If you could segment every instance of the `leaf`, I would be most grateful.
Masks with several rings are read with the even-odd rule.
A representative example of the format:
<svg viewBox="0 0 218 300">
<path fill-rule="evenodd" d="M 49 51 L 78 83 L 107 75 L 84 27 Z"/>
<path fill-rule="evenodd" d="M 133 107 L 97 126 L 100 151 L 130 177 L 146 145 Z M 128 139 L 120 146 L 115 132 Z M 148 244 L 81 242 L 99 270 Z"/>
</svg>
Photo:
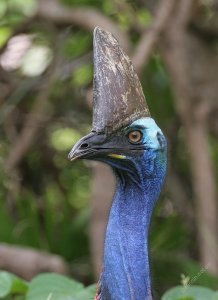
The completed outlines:
<svg viewBox="0 0 218 300">
<path fill-rule="evenodd" d="M 75 130 L 71 128 L 60 128 L 58 129 L 57 129 L 53 132 L 52 133 L 50 138 L 52 146 L 57 150 L 60 151 L 64 151 L 68 150 L 69 151 L 72 147 L 81 137 L 81 136 L 78 131 Z"/>
<path fill-rule="evenodd" d="M 121 13 L 121 11 L 118 15 L 117 13 L 117 17 L 121 27 L 124 29 L 128 30 L 131 27 L 131 23 L 132 21 L 129 15 L 125 13 Z"/>
<path fill-rule="evenodd" d="M 89 286 L 83 290 L 74 298 L 72 299 L 79 300 L 90 300 L 94 299 L 96 292 L 96 284 L 94 284 Z"/>
<path fill-rule="evenodd" d="M 29 286 L 29 290 L 28 291 L 26 300 L 79 300 L 75 296 L 79 294 L 84 288 L 82 284 L 75 281 L 64 276 L 52 273 L 46 273 L 37 276 L 32 280 Z"/>
<path fill-rule="evenodd" d="M 141 24 L 141 25 L 146 26 L 147 26 L 151 25 L 152 21 L 153 21 L 151 13 L 150 14 L 149 10 L 145 9 L 140 9 L 137 13 L 137 15 L 138 19 Z"/>
<path fill-rule="evenodd" d="M 84 65 L 74 71 L 73 78 L 73 83 L 77 86 L 79 87 L 87 85 L 92 81 L 93 73 L 92 66 L 87 64 L 88 65 Z"/>
<path fill-rule="evenodd" d="M 7 9 L 7 5 L 6 1 L 2 0 L 0 2 L 0 10 L 1 24 L 2 25 L 4 15 Z M 0 27 L 0 32 L 1 32 L 1 28 Z M 0 38 L 1 36 L 1 35 L 0 33 Z"/>
<path fill-rule="evenodd" d="M 213 295 L 214 297 L 215 292 L 207 288 L 202 287 L 198 286 L 178 286 L 173 288 L 168 291 L 162 296 L 161 300 L 212 300 Z"/>
<path fill-rule="evenodd" d="M 211 300 L 218 300 L 218 292 L 215 292 Z"/>
<path fill-rule="evenodd" d="M 21 12 L 25 15 L 30 17 L 31 16 L 36 12 L 37 8 L 37 1 L 35 0 L 24 0 L 26 1 L 20 0 L 10 0 L 10 9 L 13 9 L 17 11 Z"/>
<path fill-rule="evenodd" d="M 2 298 L 8 295 L 10 292 L 12 284 L 11 279 L 7 273 L 5 272 L 1 272 L 0 277 L 0 298 Z"/>
<path fill-rule="evenodd" d="M 88 51 L 92 44 L 92 40 L 90 34 L 85 32 L 77 32 L 79 33 L 74 33 L 72 37 L 69 38 L 66 42 L 64 46 L 64 51 L 68 58 L 69 57 L 71 59 L 78 57 L 82 55 Z"/>
<path fill-rule="evenodd" d="M 52 59 L 52 52 L 50 48 L 46 46 L 42 45 L 33 45 L 27 52 L 23 60 L 23 62 L 21 68 L 22 71 L 25 76 L 30 76 L 28 77 L 34 76 L 38 76 L 42 74 L 46 69 L 50 63 Z"/>
<path fill-rule="evenodd" d="M 4 271 L 0 272 L 0 298 L 4 298 L 6 296 L 10 294 L 24 294 L 27 292 L 28 286 L 27 282 L 8 272 Z"/>
<path fill-rule="evenodd" d="M 4 44 L 10 36 L 11 34 L 11 29 L 8 27 L 1 27 L 0 30 L 0 47 L 4 45 Z M 0 11 L 0 17 L 1 15 L 1 10 Z M 0 8 L 1 9 L 1 5 Z"/>
</svg>

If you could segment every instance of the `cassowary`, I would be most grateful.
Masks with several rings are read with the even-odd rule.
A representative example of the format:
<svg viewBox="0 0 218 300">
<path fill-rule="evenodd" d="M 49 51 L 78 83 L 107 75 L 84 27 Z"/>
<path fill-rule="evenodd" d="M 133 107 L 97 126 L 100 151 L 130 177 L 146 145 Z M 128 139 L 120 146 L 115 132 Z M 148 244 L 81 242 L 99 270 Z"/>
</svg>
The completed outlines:
<svg viewBox="0 0 218 300">
<path fill-rule="evenodd" d="M 93 125 L 91 133 L 79 140 L 77 144 L 73 147 L 69 155 L 71 161 L 78 158 L 100 161 L 110 165 L 116 176 L 117 184 L 106 232 L 103 269 L 100 279 L 98 292 L 95 300 L 152 300 L 152 295 L 148 249 L 148 241 L 149 227 L 153 211 L 163 185 L 167 165 L 166 140 L 161 130 L 150 116 L 140 82 L 131 62 L 112 34 L 97 27 L 94 31 L 94 92 Z"/>
</svg>

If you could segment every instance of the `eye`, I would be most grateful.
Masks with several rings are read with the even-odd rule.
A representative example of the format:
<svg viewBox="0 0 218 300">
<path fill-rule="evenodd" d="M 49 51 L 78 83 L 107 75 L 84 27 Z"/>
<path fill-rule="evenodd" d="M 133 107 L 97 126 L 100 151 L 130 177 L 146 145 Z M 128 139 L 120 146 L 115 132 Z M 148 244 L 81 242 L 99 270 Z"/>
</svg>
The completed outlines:
<svg viewBox="0 0 218 300">
<path fill-rule="evenodd" d="M 139 143 L 142 139 L 142 135 L 141 131 L 135 130 L 128 133 L 128 138 L 131 143 Z"/>
</svg>

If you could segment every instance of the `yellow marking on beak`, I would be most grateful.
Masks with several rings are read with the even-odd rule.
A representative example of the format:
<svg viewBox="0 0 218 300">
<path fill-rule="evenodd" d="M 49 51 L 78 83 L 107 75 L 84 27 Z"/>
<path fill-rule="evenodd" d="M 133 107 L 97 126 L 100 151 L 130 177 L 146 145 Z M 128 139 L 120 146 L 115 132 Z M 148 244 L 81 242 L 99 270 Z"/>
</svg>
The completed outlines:
<svg viewBox="0 0 218 300">
<path fill-rule="evenodd" d="M 119 159 L 125 159 L 126 157 L 127 156 L 123 155 L 112 153 L 113 154 L 108 154 L 109 157 Z"/>
</svg>

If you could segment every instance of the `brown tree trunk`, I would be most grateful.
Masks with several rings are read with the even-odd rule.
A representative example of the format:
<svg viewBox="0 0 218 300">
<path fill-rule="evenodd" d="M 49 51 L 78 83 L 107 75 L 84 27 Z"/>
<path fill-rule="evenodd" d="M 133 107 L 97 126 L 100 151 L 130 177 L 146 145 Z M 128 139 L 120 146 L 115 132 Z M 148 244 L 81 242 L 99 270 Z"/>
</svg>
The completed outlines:
<svg viewBox="0 0 218 300">
<path fill-rule="evenodd" d="M 190 152 L 190 159 L 193 182 L 193 187 L 196 200 L 195 206 L 196 212 L 197 230 L 199 245 L 199 253 L 202 266 L 216 274 L 218 271 L 218 248 L 217 239 L 218 235 L 217 216 L 217 198 L 215 176 L 210 155 L 210 151 L 208 143 L 208 137 L 205 124 L 200 121 L 197 124 L 193 125 L 186 129 L 187 139 Z"/>
<path fill-rule="evenodd" d="M 93 265 L 94 273 L 97 279 L 98 279 L 102 269 L 102 259 L 104 243 L 105 231 L 107 223 L 110 207 L 111 205 L 115 187 L 115 179 L 109 166 L 102 163 L 93 163 L 92 172 L 92 188 L 91 205 L 92 213 L 91 211 L 90 230 L 90 244 L 93 261 Z"/>
</svg>

